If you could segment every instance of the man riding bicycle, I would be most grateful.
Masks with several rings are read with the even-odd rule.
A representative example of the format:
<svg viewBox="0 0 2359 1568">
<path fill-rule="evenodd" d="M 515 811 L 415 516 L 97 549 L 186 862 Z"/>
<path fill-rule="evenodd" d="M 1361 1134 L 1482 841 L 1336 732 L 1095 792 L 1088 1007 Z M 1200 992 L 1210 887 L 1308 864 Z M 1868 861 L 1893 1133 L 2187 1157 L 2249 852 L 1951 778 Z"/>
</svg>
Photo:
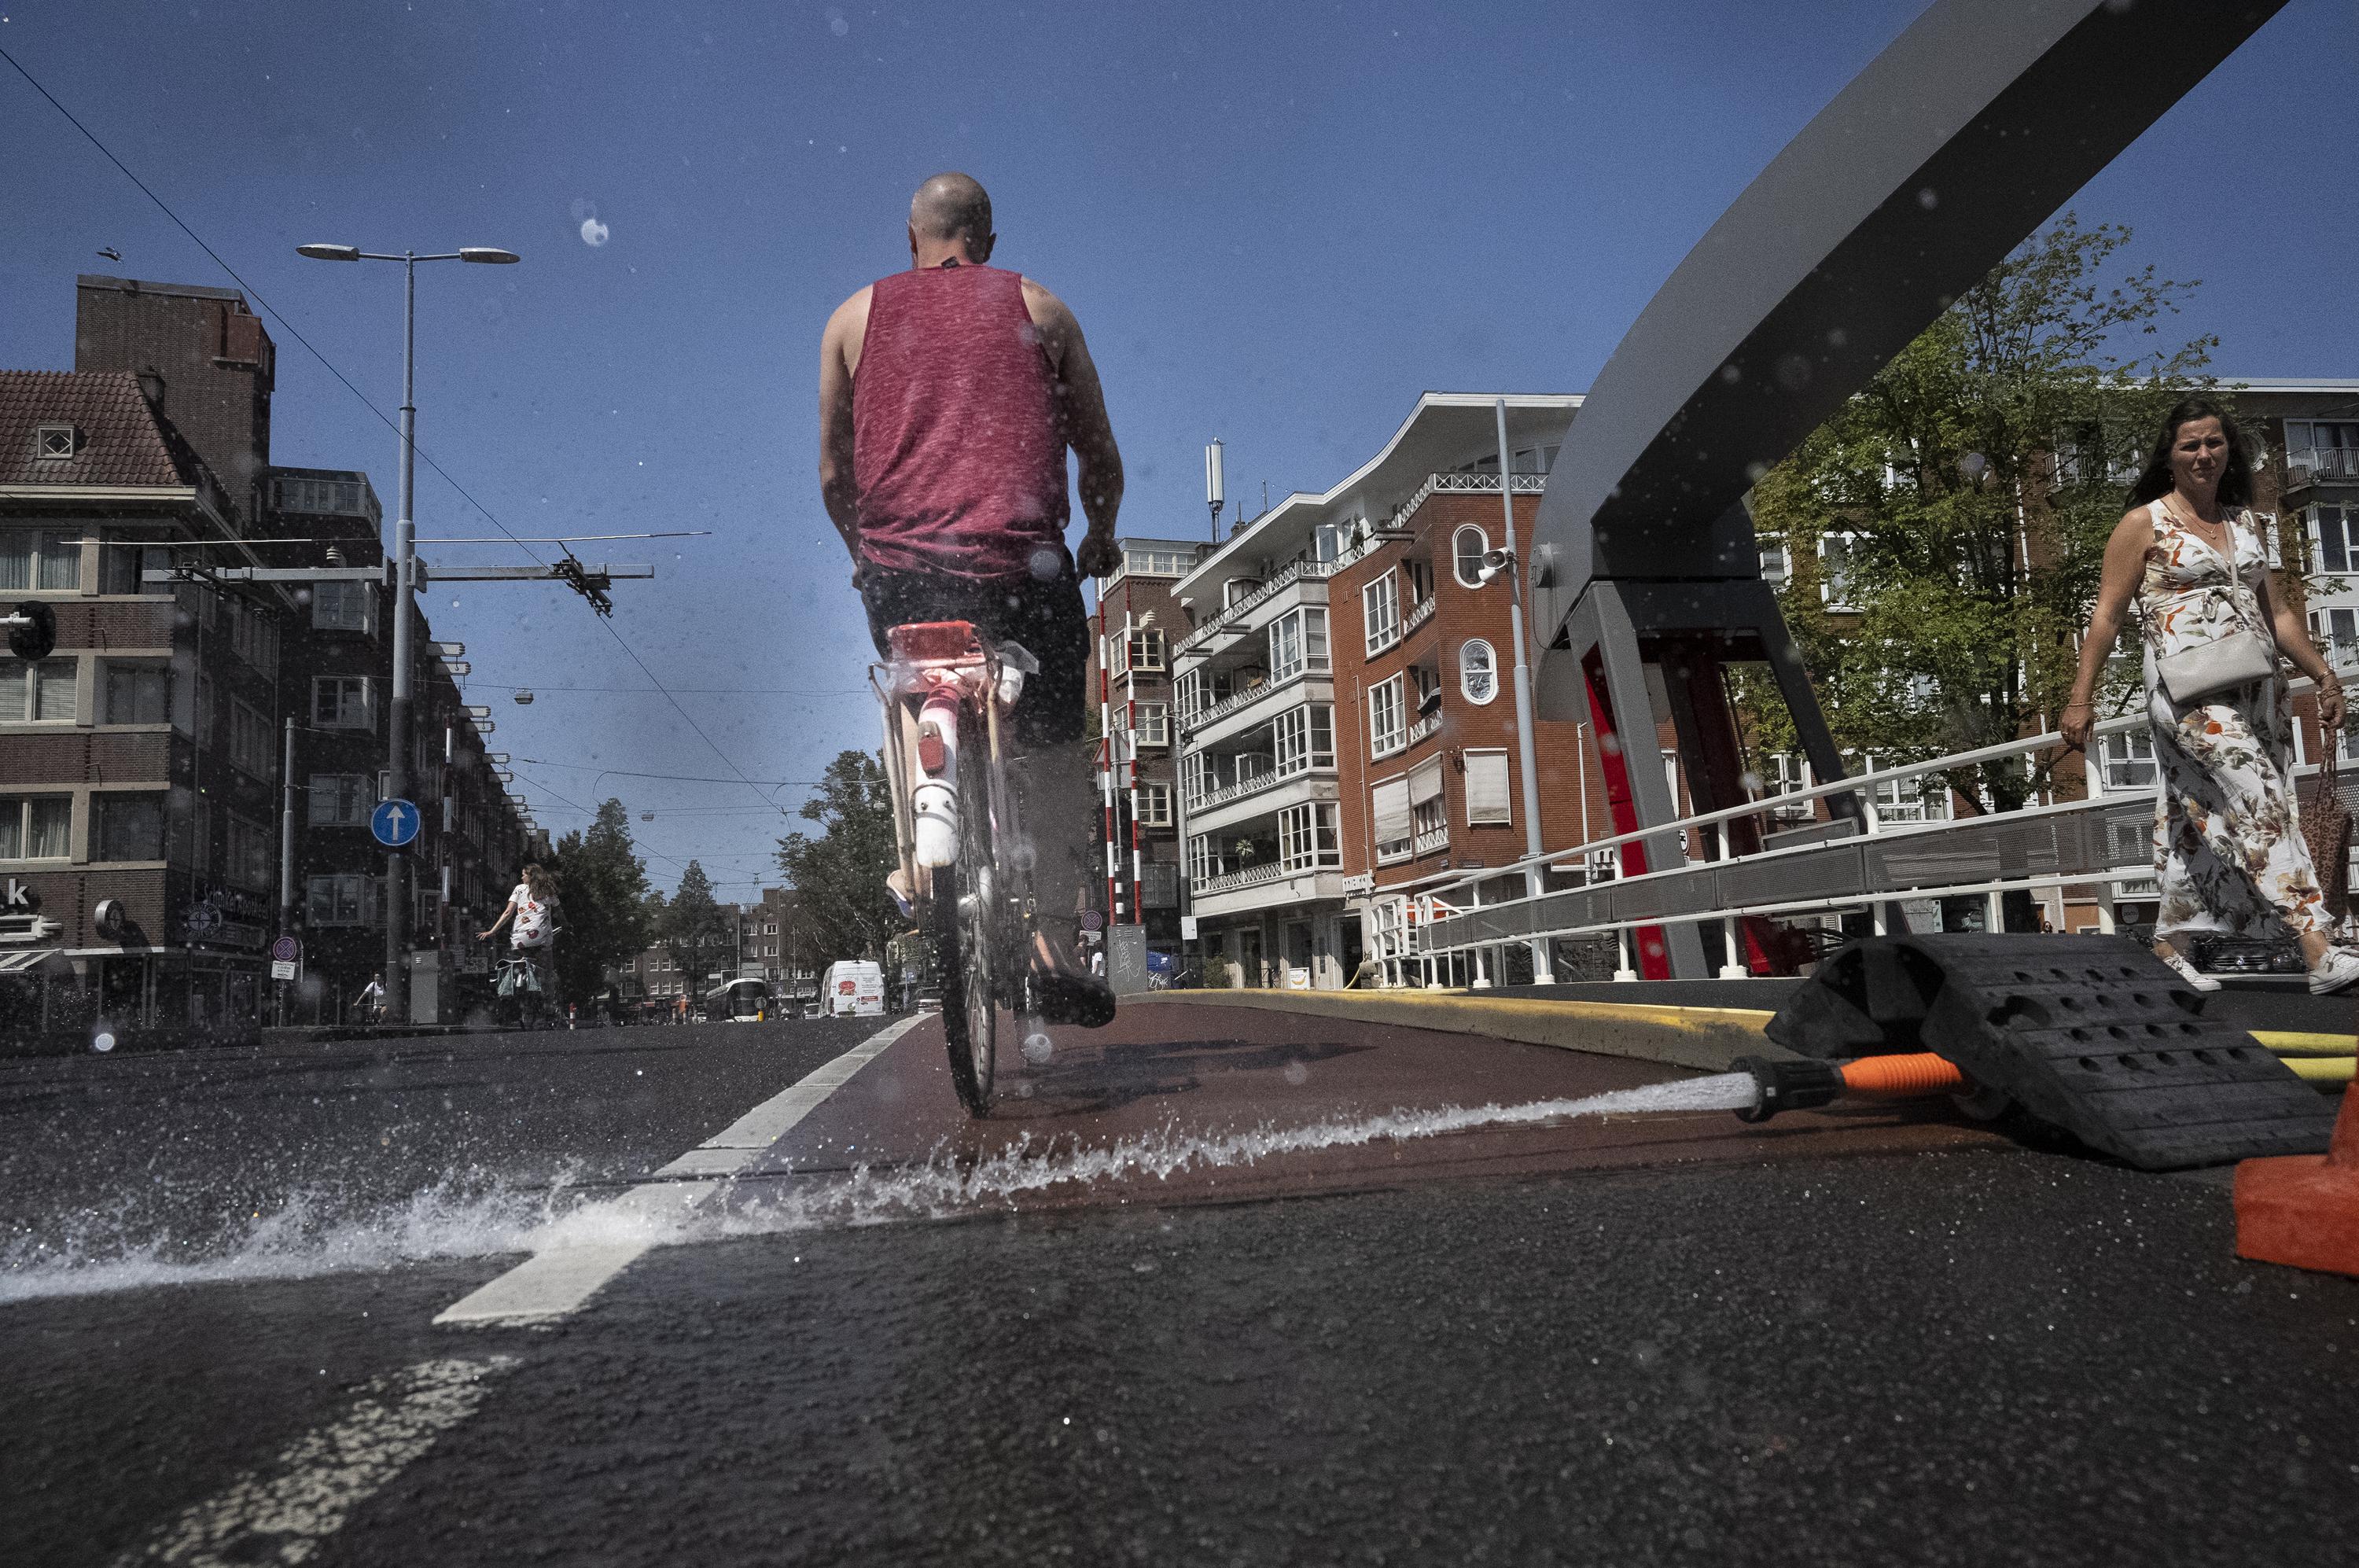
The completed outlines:
<svg viewBox="0 0 2359 1568">
<path fill-rule="evenodd" d="M 971 176 L 947 172 L 925 181 L 912 200 L 908 234 L 913 267 L 860 289 L 832 313 L 821 340 L 820 474 L 824 505 L 855 561 L 854 577 L 880 657 L 895 625 L 967 620 L 993 640 L 1020 644 L 1038 663 L 1010 716 L 1013 780 L 1036 856 L 1033 883 L 1039 933 L 1032 958 L 1034 987 L 1047 1019 L 1098 1027 L 1114 1017 L 1113 993 L 1075 961 L 1093 804 L 1085 735 L 1089 632 L 1078 576 L 1104 576 L 1118 563 L 1114 530 L 1124 474 L 1095 370 L 1075 317 L 1054 294 L 1025 276 L 987 266 L 995 243 L 988 195 Z M 1074 452 L 1087 529 L 1076 560 L 1063 539 L 1070 517 L 1064 459 Z"/>
</svg>

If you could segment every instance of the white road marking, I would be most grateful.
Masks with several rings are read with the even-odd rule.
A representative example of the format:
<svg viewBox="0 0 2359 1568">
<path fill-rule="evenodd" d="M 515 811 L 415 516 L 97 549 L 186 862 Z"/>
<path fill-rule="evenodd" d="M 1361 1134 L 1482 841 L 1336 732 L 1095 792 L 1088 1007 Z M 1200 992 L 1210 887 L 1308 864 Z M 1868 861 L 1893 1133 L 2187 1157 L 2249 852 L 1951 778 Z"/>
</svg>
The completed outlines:
<svg viewBox="0 0 2359 1568">
<path fill-rule="evenodd" d="M 588 1206 L 561 1221 L 553 1244 L 440 1312 L 433 1321 L 441 1325 L 546 1325 L 578 1312 L 594 1293 L 652 1247 L 679 1216 L 723 1186 L 715 1178 L 732 1175 L 750 1163 L 927 1015 L 916 1014 L 896 1022 L 746 1113 L 729 1127 L 655 1172 L 667 1180 L 643 1184 L 609 1202 Z"/>
<path fill-rule="evenodd" d="M 146 1546 L 117 1559 L 118 1565 L 157 1563 L 202 1568 L 304 1562 L 366 1500 L 478 1407 L 487 1391 L 486 1377 L 513 1363 L 512 1357 L 495 1356 L 482 1360 L 441 1359 L 414 1365 L 367 1384 L 359 1401 L 336 1423 L 307 1432 L 281 1452 L 270 1466 L 241 1475 L 221 1492 L 189 1508 L 156 1532 Z"/>
</svg>

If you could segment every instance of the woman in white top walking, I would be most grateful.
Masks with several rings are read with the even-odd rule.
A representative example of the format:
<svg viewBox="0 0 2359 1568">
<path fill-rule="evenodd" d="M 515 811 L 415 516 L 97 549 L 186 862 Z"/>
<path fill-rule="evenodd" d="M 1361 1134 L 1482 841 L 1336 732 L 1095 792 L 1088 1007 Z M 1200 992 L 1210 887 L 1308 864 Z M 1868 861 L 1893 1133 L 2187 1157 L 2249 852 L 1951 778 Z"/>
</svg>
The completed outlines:
<svg viewBox="0 0 2359 1568">
<path fill-rule="evenodd" d="M 2211 399 L 2196 397 L 2170 410 L 2155 450 L 2107 546 L 2098 597 L 2060 729 L 2069 745 L 2085 747 L 2096 718 L 2091 696 L 2133 599 L 2142 626 L 2147 706 L 2158 776 L 2155 853 L 2160 896 L 2154 950 L 2200 990 L 2217 990 L 2219 982 L 2195 969 L 2190 953 L 2194 936 L 2209 933 L 2264 937 L 2290 929 L 2300 943 L 2314 993 L 2324 994 L 2359 983 L 2359 956 L 2340 946 L 2301 832 L 2291 776 L 2293 727 L 2280 657 L 2317 682 L 2319 718 L 2332 746 L 2344 724 L 2344 693 L 2294 610 L 2272 591 L 2265 542 L 2251 510 L 2250 458 L 2232 418 Z"/>
</svg>

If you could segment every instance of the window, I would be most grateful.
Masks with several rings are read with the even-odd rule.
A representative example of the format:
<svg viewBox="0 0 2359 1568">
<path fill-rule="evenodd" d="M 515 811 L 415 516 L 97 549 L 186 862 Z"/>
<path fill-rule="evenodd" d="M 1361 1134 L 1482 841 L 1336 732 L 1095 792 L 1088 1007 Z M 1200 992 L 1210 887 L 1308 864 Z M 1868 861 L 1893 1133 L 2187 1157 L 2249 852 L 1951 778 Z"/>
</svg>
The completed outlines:
<svg viewBox="0 0 2359 1568">
<path fill-rule="evenodd" d="M 371 925 L 376 922 L 379 887 L 375 878 L 361 872 L 309 877 L 306 881 L 308 922 L 311 927 Z"/>
<path fill-rule="evenodd" d="M 1283 868 L 1291 871 L 1334 867 L 1341 865 L 1335 806 L 1332 803 L 1310 803 L 1288 808 L 1279 813 L 1279 857 Z"/>
<path fill-rule="evenodd" d="M 1441 762 L 1437 757 L 1413 770 L 1408 779 L 1413 848 L 1417 853 L 1428 853 L 1446 846 L 1448 826 Z"/>
<path fill-rule="evenodd" d="M 30 663 L 11 659 L 0 660 L 0 723 L 71 723 L 77 718 L 77 690 L 78 660 L 68 657 Z"/>
<path fill-rule="evenodd" d="M 1467 525 L 1459 528 L 1452 538 L 1453 574 L 1462 585 L 1471 588 L 1482 586 L 1480 574 L 1484 557 L 1490 549 L 1486 533 L 1478 526 Z"/>
<path fill-rule="evenodd" d="M 1124 570 L 1127 574 L 1174 577 L 1181 575 L 1191 561 L 1191 553 L 1176 550 L 1126 550 L 1124 558 Z"/>
<path fill-rule="evenodd" d="M 2305 510 L 2306 530 L 2310 536 L 2313 572 L 2323 573 L 2359 573 L 2359 505 L 2315 505 Z"/>
<path fill-rule="evenodd" d="M 1781 540 L 1764 545 L 1757 550 L 1761 578 L 1774 588 L 1782 587 L 1788 580 L 1791 572 L 1789 553 L 1786 545 Z"/>
<path fill-rule="evenodd" d="M 279 476 L 273 481 L 275 509 L 284 512 L 318 515 L 373 516 L 367 503 L 365 485 L 358 481 L 288 476 Z"/>
<path fill-rule="evenodd" d="M 365 825 L 376 801 L 375 780 L 374 775 L 355 773 L 313 775 L 309 779 L 309 823 L 313 827 Z"/>
<path fill-rule="evenodd" d="M 1132 726 L 1137 746 L 1156 747 L 1167 746 L 1169 743 L 1169 711 L 1168 703 L 1157 702 L 1135 703 L 1132 715 Z"/>
<path fill-rule="evenodd" d="M 1372 759 L 1382 757 L 1403 749 L 1406 744 L 1406 722 L 1403 677 L 1397 675 L 1371 688 L 1369 695 L 1370 732 L 1370 755 Z"/>
<path fill-rule="evenodd" d="M 1125 670 L 1161 671 L 1167 668 L 1167 647 L 1164 634 L 1159 628 L 1147 627 L 1132 631 L 1126 641 Z"/>
<path fill-rule="evenodd" d="M 13 529 L 0 532 L 0 591 L 74 591 L 80 588 L 81 539 L 77 531 Z"/>
<path fill-rule="evenodd" d="M 253 779 L 265 781 L 274 777 L 271 725 L 266 716 L 245 702 L 233 699 L 229 705 L 228 749 L 231 765 Z"/>
<path fill-rule="evenodd" d="M 263 826 L 234 814 L 229 816 L 224 872 L 225 879 L 238 886 L 255 890 L 268 889 L 273 881 L 273 848 L 269 833 Z"/>
<path fill-rule="evenodd" d="M 1488 751 L 1469 751 L 1464 754 L 1466 802 L 1466 819 L 1469 825 L 1508 824 L 1512 820 L 1507 753 L 1503 750 Z"/>
<path fill-rule="evenodd" d="M 1138 787 L 1138 821 L 1143 825 L 1154 827 L 1170 827 L 1173 823 L 1172 792 L 1170 784 L 1159 781 L 1142 781 Z"/>
<path fill-rule="evenodd" d="M 313 678 L 312 722 L 321 727 L 372 729 L 375 726 L 372 683 L 367 677 L 333 676 Z"/>
<path fill-rule="evenodd" d="M 2108 790 L 2128 790 L 2153 787 L 2157 775 L 2150 733 L 2141 730 L 2102 736 L 2100 752 L 2104 786 Z"/>
<path fill-rule="evenodd" d="M 1404 599 L 1413 607 L 1432 598 L 1433 587 L 1430 563 L 1423 559 L 1411 558 L 1402 561 L 1398 568 L 1405 586 Z"/>
<path fill-rule="evenodd" d="M 1273 752 L 1277 775 L 1283 777 L 1316 768 L 1332 768 L 1335 764 L 1332 737 L 1332 707 L 1323 704 L 1306 704 L 1279 714 L 1273 725 Z"/>
<path fill-rule="evenodd" d="M 227 606 L 233 651 L 258 672 L 275 681 L 277 671 L 278 629 L 275 620 L 254 606 L 234 600 Z"/>
<path fill-rule="evenodd" d="M 1493 646 L 1484 639 L 1470 639 L 1461 647 L 1459 663 L 1462 692 L 1467 700 L 1479 705 L 1486 705 L 1497 696 L 1496 659 Z"/>
<path fill-rule="evenodd" d="M 168 594 L 172 589 L 166 583 L 148 584 L 143 575 L 149 570 L 166 571 L 172 565 L 171 550 L 162 543 L 110 537 L 101 551 L 101 593 L 113 595 Z"/>
<path fill-rule="evenodd" d="M 1849 612 L 1858 609 L 1852 598 L 1854 536 L 1847 533 L 1828 533 L 1821 537 L 1818 547 L 1821 566 L 1819 590 L 1822 604 L 1830 611 Z"/>
<path fill-rule="evenodd" d="M 2286 421 L 2287 463 L 2289 468 L 2328 478 L 2359 478 L 2359 421 Z"/>
<path fill-rule="evenodd" d="M 2312 637 L 2321 643 L 2330 663 L 2340 668 L 2359 664 L 2359 611 L 2349 608 L 2333 608 L 2327 611 L 2310 611 L 2309 621 Z"/>
<path fill-rule="evenodd" d="M 366 582 L 330 581 L 312 584 L 312 625 L 315 629 L 374 634 L 375 619 L 375 586 Z"/>
<path fill-rule="evenodd" d="M 1871 788 L 1878 818 L 1886 822 L 1950 820 L 1952 811 L 1949 789 L 1940 778 L 1921 776 L 1910 779 L 1880 781 Z M 1858 769 L 1869 773 L 1882 767 L 1897 767 L 1902 764 L 1868 754 Z M 1847 760 L 1855 754 L 1844 753 Z"/>
<path fill-rule="evenodd" d="M 1268 636 L 1270 681 L 1273 684 L 1307 672 L 1324 673 L 1331 668 L 1325 607 L 1305 605 L 1270 624 Z"/>
<path fill-rule="evenodd" d="M 1362 588 L 1366 655 L 1373 658 L 1397 643 L 1401 637 L 1398 584 L 1395 572 L 1388 569 Z"/>
<path fill-rule="evenodd" d="M 65 859 L 70 857 L 71 796 L 0 797 L 0 860 L 39 859 Z"/>
<path fill-rule="evenodd" d="M 107 660 L 102 667 L 101 699 L 101 722 L 109 724 L 162 724 L 169 722 L 169 670 L 165 664 Z"/>
<path fill-rule="evenodd" d="M 98 861 L 156 861 L 164 858 L 164 798 L 161 794 L 109 792 L 93 794 L 93 842 L 92 858 Z"/>
<path fill-rule="evenodd" d="M 70 460 L 75 455 L 77 445 L 76 430 L 71 424 L 43 424 L 37 427 L 35 446 L 36 459 L 44 462 Z"/>
<path fill-rule="evenodd" d="M 1408 779 L 1398 778 L 1376 784 L 1371 795 L 1371 811 L 1377 862 L 1381 865 L 1408 858 L 1413 835 Z"/>
</svg>

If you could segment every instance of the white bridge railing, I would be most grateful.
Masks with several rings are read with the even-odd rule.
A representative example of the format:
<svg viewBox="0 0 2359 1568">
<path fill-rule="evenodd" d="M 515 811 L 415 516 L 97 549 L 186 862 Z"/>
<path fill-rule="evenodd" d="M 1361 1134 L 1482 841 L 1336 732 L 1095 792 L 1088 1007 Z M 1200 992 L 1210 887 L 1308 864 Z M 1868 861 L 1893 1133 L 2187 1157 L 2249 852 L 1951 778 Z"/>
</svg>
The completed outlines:
<svg viewBox="0 0 2359 1568">
<path fill-rule="evenodd" d="M 2099 928 L 2114 930 L 2114 902 L 2152 877 L 2153 790 L 2104 793 L 2100 737 L 2144 729 L 2149 721 L 2139 712 L 2101 723 L 2090 746 L 2091 798 L 1950 821 L 1894 822 L 1880 819 L 1875 797 L 1896 784 L 2061 746 L 2053 733 L 1862 774 L 1525 859 L 1422 888 L 1411 898 L 1401 964 L 1558 937 L 1614 935 L 1622 951 L 1615 978 L 1636 978 L 1633 945 L 1637 929 L 1681 924 L 1721 927 L 1726 956 L 1720 978 L 1747 978 L 1737 924 L 1745 917 L 1784 917 L 1868 910 L 1876 931 L 1886 931 L 1889 909 L 1898 902 L 1980 895 L 1989 899 L 1986 929 L 2000 929 L 2000 900 L 2006 893 L 2097 885 Z M 1734 855 L 1726 825 L 1744 818 L 1766 819 L 1803 802 L 1853 796 L 1860 815 L 1814 824 L 1808 840 Z M 1518 888 L 1531 866 L 1589 867 L 1633 844 L 1644 846 L 1649 871 L 1490 903 L 1481 900 L 1482 887 L 1507 877 Z M 1718 857 L 1691 860 L 1686 847 L 1690 833 L 1714 828 Z"/>
</svg>

